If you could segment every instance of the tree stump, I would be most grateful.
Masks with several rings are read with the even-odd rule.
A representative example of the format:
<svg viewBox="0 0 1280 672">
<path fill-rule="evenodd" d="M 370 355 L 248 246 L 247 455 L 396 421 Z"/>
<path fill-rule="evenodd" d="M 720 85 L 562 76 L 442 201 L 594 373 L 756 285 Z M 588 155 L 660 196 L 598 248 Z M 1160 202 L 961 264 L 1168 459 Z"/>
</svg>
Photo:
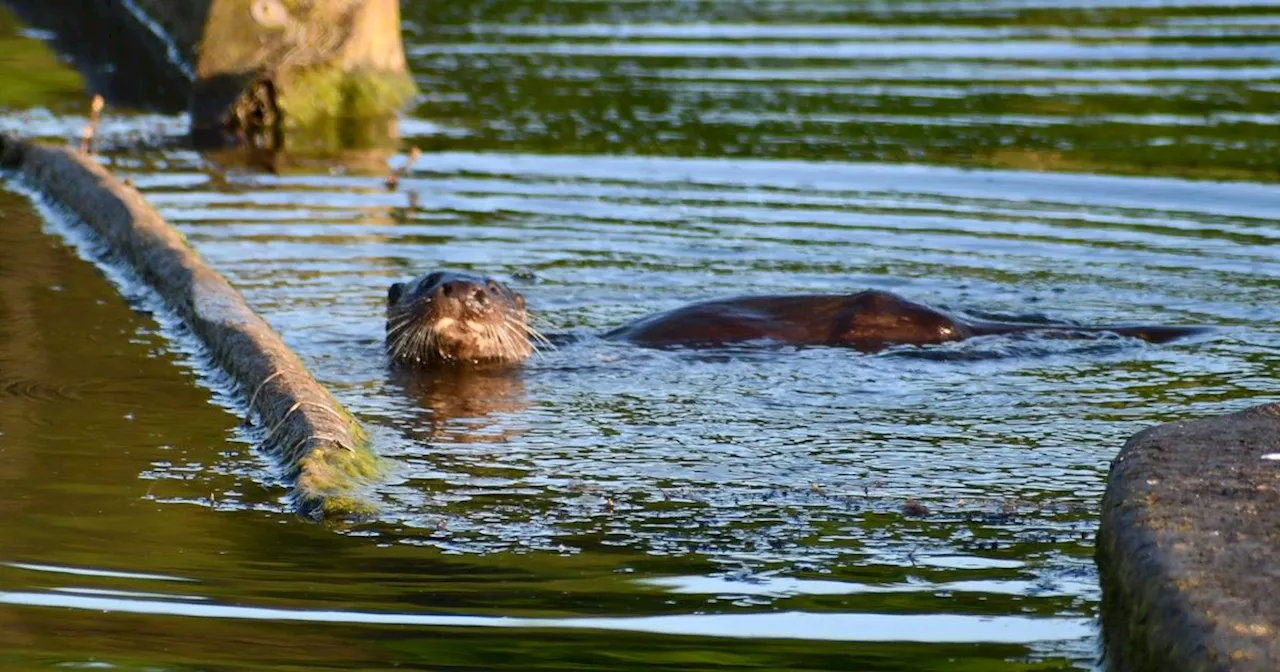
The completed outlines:
<svg viewBox="0 0 1280 672">
<path fill-rule="evenodd" d="M 396 140 L 396 114 L 415 92 L 407 70 L 401 38 L 398 0 L 211 0 L 197 54 L 191 102 L 192 133 L 198 141 L 220 140 L 229 135 L 249 145 L 265 149 L 321 150 L 375 147 Z M 150 0 L 155 5 L 173 0 Z"/>
<path fill-rule="evenodd" d="M 187 100 L 193 140 L 202 148 L 240 144 L 263 150 L 318 151 L 385 149 L 397 142 L 397 114 L 416 92 L 404 57 L 398 0 L 56 0 L 8 0 L 26 22 L 54 33 L 56 48 L 71 55 L 93 92 L 102 94 L 110 105 L 176 112 Z"/>
</svg>

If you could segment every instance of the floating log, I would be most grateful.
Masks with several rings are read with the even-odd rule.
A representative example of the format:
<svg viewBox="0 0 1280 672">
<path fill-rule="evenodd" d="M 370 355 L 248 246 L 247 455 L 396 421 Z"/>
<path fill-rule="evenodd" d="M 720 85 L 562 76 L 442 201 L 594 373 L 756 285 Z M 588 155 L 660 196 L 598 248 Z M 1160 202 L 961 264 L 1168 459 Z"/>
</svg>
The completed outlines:
<svg viewBox="0 0 1280 672">
<path fill-rule="evenodd" d="M 61 205 L 92 230 L 110 248 L 111 256 L 131 268 L 135 275 L 153 289 L 204 345 L 210 358 L 234 379 L 252 415 L 257 416 L 263 448 L 278 458 L 293 481 L 294 502 L 299 513 L 314 519 L 368 514 L 373 507 L 360 493 L 360 487 L 376 475 L 376 460 L 358 423 L 326 389 L 314 380 L 298 358 L 228 282 L 208 266 L 186 242 L 185 238 L 156 212 L 133 187 L 119 181 L 88 155 L 70 148 L 44 146 L 0 135 L 0 165 L 20 172 L 37 189 Z"/>
</svg>

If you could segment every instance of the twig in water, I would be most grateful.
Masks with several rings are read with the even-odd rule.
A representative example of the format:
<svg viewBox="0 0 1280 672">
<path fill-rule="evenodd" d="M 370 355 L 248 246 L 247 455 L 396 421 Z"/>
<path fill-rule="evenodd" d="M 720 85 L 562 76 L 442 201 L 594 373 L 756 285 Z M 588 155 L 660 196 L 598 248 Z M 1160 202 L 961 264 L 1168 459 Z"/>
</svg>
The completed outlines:
<svg viewBox="0 0 1280 672">
<path fill-rule="evenodd" d="M 412 147 L 405 161 L 398 169 L 390 170 L 385 181 L 386 186 L 388 190 L 396 190 L 399 180 L 410 170 L 415 162 L 421 155 L 421 150 L 416 147 Z"/>
<path fill-rule="evenodd" d="M 100 118 L 100 114 L 104 106 L 104 98 L 99 94 L 95 94 L 91 101 L 91 112 L 90 119 L 83 129 L 80 148 L 81 152 L 87 153 L 91 150 L 96 133 Z"/>
</svg>

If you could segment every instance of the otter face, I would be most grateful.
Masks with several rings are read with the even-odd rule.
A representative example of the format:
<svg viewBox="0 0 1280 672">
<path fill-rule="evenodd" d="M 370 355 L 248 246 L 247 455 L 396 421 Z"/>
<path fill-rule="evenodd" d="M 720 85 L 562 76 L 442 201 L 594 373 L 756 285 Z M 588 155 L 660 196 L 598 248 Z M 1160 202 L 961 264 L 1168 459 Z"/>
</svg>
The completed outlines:
<svg viewBox="0 0 1280 672">
<path fill-rule="evenodd" d="M 838 322 L 838 330 L 834 340 L 868 352 L 878 351 L 888 345 L 899 344 L 928 345 L 962 340 L 973 335 L 972 329 L 964 322 L 933 308 L 913 302 L 888 292 L 868 290 L 850 296 L 843 316 Z"/>
<path fill-rule="evenodd" d="M 436 271 L 409 282 L 393 284 L 387 292 L 386 349 L 392 360 L 401 364 L 427 366 L 448 364 L 517 363 L 524 360 L 534 351 L 529 338 L 534 333 L 528 325 L 524 298 L 490 278 L 452 272 Z"/>
</svg>

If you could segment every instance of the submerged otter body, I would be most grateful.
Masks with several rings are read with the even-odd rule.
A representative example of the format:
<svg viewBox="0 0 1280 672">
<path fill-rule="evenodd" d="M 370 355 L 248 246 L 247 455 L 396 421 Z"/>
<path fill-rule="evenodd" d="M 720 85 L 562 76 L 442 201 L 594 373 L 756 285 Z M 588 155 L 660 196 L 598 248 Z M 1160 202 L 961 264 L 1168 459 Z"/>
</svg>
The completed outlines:
<svg viewBox="0 0 1280 672">
<path fill-rule="evenodd" d="M 957 341 L 977 336 L 1029 332 L 1048 332 L 1062 335 L 1112 333 L 1160 343 L 1200 331 L 1194 327 L 1140 326 L 1080 326 L 1067 324 L 1000 322 L 963 319 L 883 290 L 868 290 L 846 295 L 749 296 L 697 303 L 640 319 L 607 333 L 604 337 L 655 346 L 711 346 L 752 341 L 770 341 L 798 345 L 846 346 L 863 352 L 876 352 L 893 345 L 926 345 Z"/>
<path fill-rule="evenodd" d="M 927 345 L 961 340 L 977 336 L 1037 331 L 1065 336 L 1112 333 L 1160 343 L 1203 331 L 1196 327 L 1152 326 L 1087 326 L 985 321 L 964 319 L 884 291 L 871 290 L 845 295 L 749 296 L 697 303 L 640 319 L 606 333 L 604 338 L 655 347 L 712 347 L 756 341 L 791 344 L 847 347 L 864 352 L 875 352 L 893 345 Z M 529 339 L 543 337 L 528 326 L 523 298 L 488 278 L 437 271 L 405 285 L 393 285 L 388 297 L 387 348 L 394 361 L 428 364 L 446 362 L 520 362 L 534 351 Z"/>
</svg>

